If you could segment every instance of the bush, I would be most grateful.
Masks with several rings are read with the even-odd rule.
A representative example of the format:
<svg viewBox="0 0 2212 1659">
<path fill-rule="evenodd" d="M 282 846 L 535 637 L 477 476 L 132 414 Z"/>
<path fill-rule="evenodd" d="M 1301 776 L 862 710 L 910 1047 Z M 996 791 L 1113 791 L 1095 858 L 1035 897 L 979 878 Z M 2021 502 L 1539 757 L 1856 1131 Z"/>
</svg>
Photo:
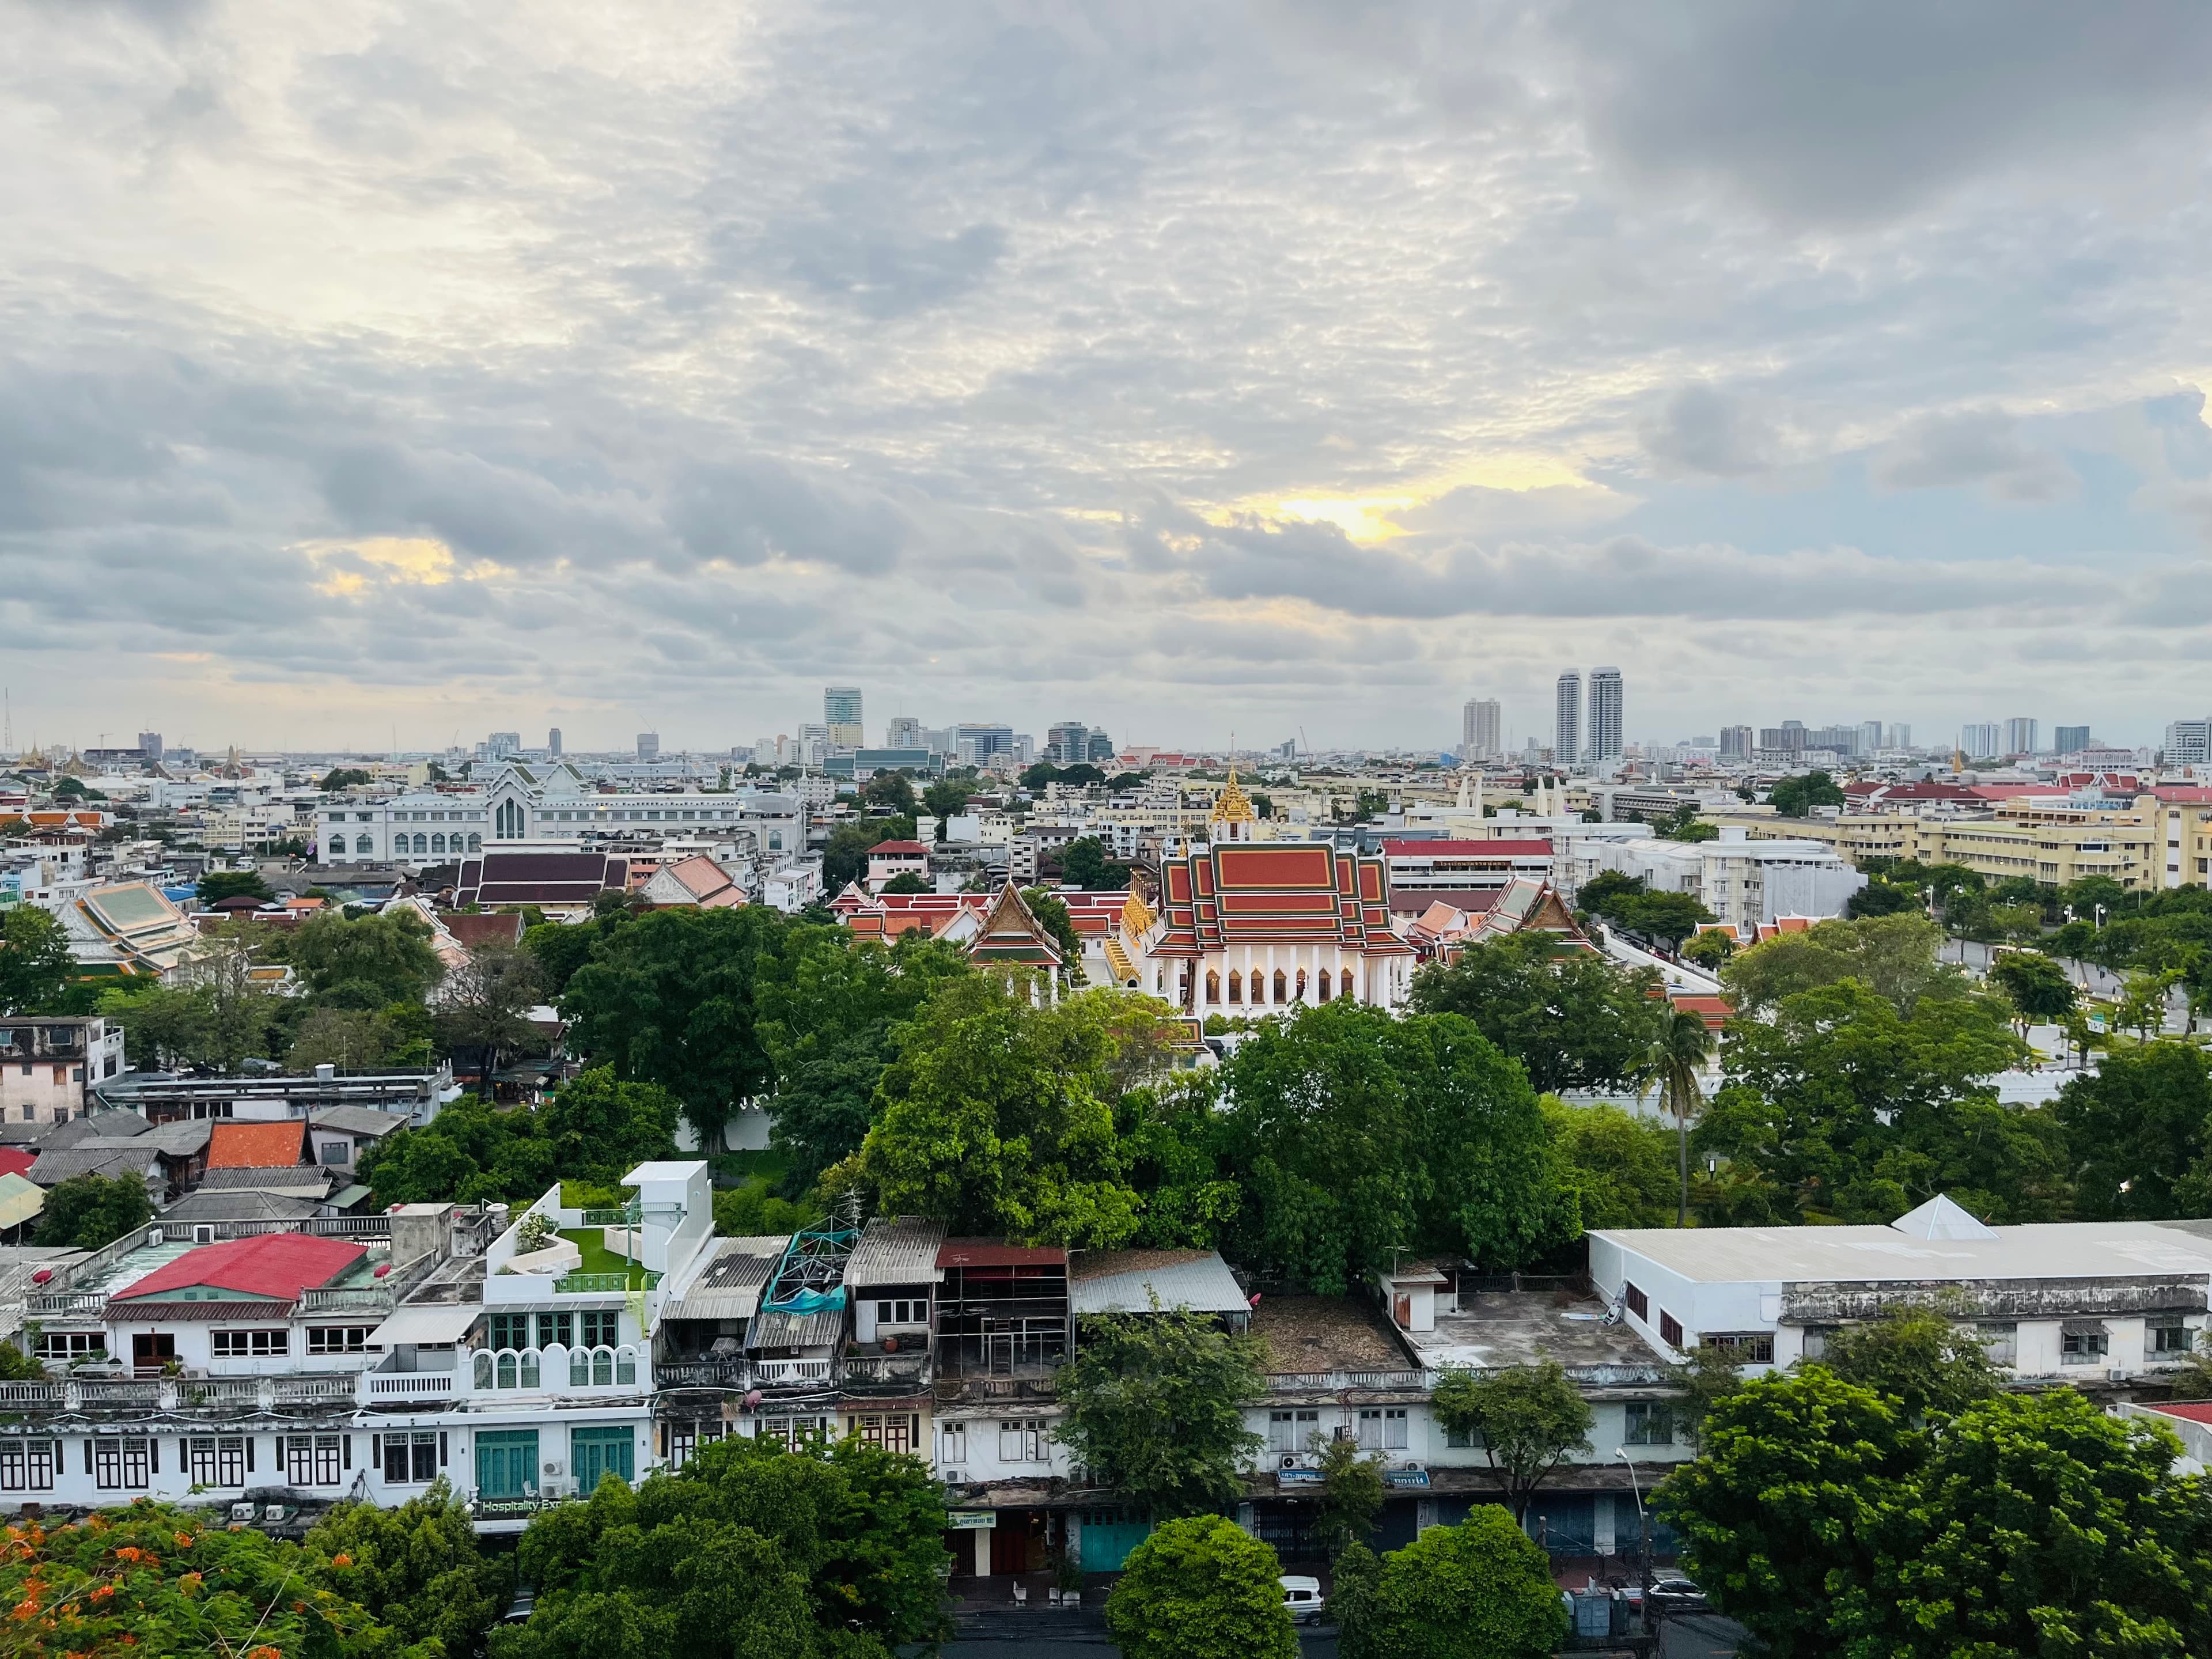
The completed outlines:
<svg viewBox="0 0 2212 1659">
<path fill-rule="evenodd" d="M 1279 1583 L 1279 1565 L 1274 1551 L 1219 1516 L 1204 1516 L 1164 1522 L 1132 1553 L 1106 1606 L 1106 1621 L 1125 1659 L 1296 1659 L 1300 1649 Z"/>
<path fill-rule="evenodd" d="M 1505 1509 L 1482 1504 L 1459 1526 L 1431 1528 L 1412 1544 L 1384 1558 L 1370 1623 L 1372 1654 L 1401 1659 L 1532 1659 L 1552 1654 L 1568 1622 L 1545 1550 L 1525 1534 Z"/>
</svg>

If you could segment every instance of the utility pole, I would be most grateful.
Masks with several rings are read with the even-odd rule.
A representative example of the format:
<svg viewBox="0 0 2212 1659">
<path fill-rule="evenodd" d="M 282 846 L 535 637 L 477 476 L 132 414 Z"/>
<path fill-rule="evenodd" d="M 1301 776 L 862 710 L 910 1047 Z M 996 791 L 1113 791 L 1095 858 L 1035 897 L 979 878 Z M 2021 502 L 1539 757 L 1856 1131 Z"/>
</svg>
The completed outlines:
<svg viewBox="0 0 2212 1659">
<path fill-rule="evenodd" d="M 1650 1516 L 1640 1498 L 1640 1487 L 1633 1462 L 1624 1448 L 1616 1448 L 1616 1455 L 1628 1468 L 1638 1516 L 1640 1540 L 1639 1549 L 1640 1607 L 1644 1634 L 1648 1638 L 1652 1632 Z"/>
</svg>

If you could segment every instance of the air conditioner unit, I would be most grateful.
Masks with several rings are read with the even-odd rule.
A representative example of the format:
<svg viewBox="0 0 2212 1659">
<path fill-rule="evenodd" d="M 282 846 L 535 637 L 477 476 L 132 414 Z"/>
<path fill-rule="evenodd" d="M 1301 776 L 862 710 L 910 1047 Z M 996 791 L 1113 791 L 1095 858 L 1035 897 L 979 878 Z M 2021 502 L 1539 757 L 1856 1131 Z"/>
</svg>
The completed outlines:
<svg viewBox="0 0 2212 1659">
<path fill-rule="evenodd" d="M 559 1462 L 546 1462 L 543 1467 L 543 1473 L 548 1476 L 560 1476 L 564 1471 L 564 1465 Z"/>
<path fill-rule="evenodd" d="M 968 1474 L 964 1469 L 952 1468 L 945 1471 L 943 1478 L 948 1485 L 964 1485 L 968 1483 Z"/>
<path fill-rule="evenodd" d="M 197 1245 L 215 1243 L 215 1228 L 212 1224 L 198 1224 L 192 1227 L 192 1242 Z"/>
<path fill-rule="evenodd" d="M 2108 1369 L 2108 1379 L 2116 1382 L 2124 1382 L 2131 1380 L 2133 1374 L 2132 1369 L 2125 1366 L 2114 1366 Z"/>
<path fill-rule="evenodd" d="M 164 1243 L 164 1232 L 161 1227 L 149 1227 L 146 1242 L 149 1245 L 157 1246 Z"/>
</svg>

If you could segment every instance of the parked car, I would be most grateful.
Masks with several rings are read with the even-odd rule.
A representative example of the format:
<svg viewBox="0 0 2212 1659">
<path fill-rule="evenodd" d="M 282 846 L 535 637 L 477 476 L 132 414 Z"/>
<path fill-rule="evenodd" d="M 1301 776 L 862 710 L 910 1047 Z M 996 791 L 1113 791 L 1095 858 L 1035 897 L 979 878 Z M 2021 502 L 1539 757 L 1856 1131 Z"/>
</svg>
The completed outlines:
<svg viewBox="0 0 2212 1659">
<path fill-rule="evenodd" d="M 1314 1625 L 1321 1624 L 1325 1610 L 1326 1603 L 1319 1580 L 1310 1576 L 1284 1575 L 1278 1579 L 1283 1592 L 1284 1605 L 1295 1623 Z"/>
<path fill-rule="evenodd" d="M 1655 1577 L 1650 1591 L 1652 1605 L 1656 1612 L 1703 1611 L 1707 1604 L 1702 1591 L 1692 1580 L 1681 1575 L 1670 1573 Z"/>
</svg>

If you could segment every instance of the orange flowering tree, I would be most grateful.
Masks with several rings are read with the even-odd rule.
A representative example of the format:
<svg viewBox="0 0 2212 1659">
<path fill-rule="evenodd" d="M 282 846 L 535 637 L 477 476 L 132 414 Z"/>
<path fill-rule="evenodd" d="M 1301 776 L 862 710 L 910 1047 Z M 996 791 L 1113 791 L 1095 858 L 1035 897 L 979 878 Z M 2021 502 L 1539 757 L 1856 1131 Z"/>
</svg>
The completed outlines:
<svg viewBox="0 0 2212 1659">
<path fill-rule="evenodd" d="M 436 1643 L 409 1646 L 358 1605 L 327 1587 L 331 1571 L 349 1565 L 252 1529 L 231 1531 L 173 1507 L 141 1502 L 124 1510 L 95 1512 L 82 1522 L 46 1528 L 33 1521 L 7 1527 L 0 1559 L 0 1654 L 108 1659 L 140 1652 L 204 1654 L 236 1659 L 438 1659 Z"/>
</svg>

